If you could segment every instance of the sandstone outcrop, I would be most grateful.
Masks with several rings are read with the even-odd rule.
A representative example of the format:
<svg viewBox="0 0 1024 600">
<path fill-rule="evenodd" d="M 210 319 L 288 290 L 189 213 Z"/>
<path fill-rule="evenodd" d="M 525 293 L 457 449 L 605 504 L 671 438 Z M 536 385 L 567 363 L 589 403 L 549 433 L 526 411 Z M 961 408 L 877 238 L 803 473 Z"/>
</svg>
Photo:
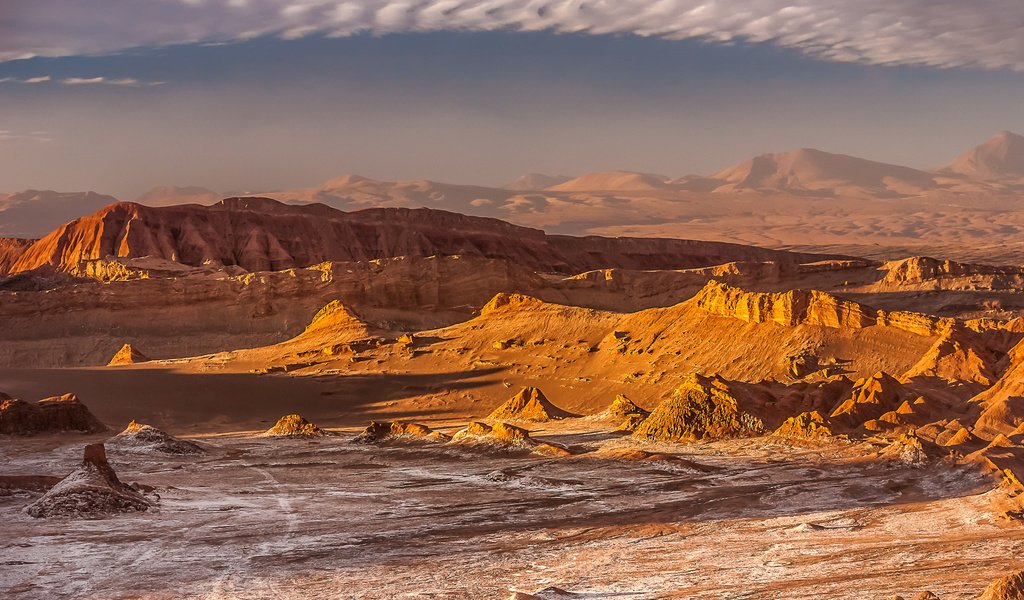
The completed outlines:
<svg viewBox="0 0 1024 600">
<path fill-rule="evenodd" d="M 850 396 L 833 409 L 829 416 L 833 420 L 844 423 L 849 427 L 856 427 L 867 421 L 878 419 L 885 414 L 896 410 L 909 396 L 902 383 L 887 373 L 878 372 L 871 376 L 857 380 L 854 384 Z"/>
<path fill-rule="evenodd" d="M 447 435 L 434 431 L 428 427 L 418 423 L 402 423 L 393 421 L 381 422 L 374 421 L 352 441 L 356 443 L 380 443 L 390 441 L 431 441 L 444 442 L 450 439 Z"/>
<path fill-rule="evenodd" d="M 820 440 L 832 438 L 834 434 L 823 416 L 817 411 L 808 411 L 786 419 L 780 427 L 773 432 L 774 437 L 797 440 Z"/>
<path fill-rule="evenodd" d="M 740 402 L 730 391 L 728 383 L 717 375 L 707 376 L 692 374 L 674 390 L 672 397 L 660 403 L 646 420 L 637 427 L 632 436 L 641 439 L 686 442 L 704 441 L 734 437 L 743 437 L 764 433 L 765 427 L 761 419 L 740 407 Z"/>
<path fill-rule="evenodd" d="M 149 425 L 139 423 L 132 420 L 124 430 L 109 440 L 106 445 L 125 451 L 144 452 L 153 452 L 174 455 L 196 455 L 205 454 L 205 450 L 199 445 L 189 441 L 176 438 L 165 432 Z"/>
<path fill-rule="evenodd" d="M 76 431 L 84 433 L 94 433 L 108 430 L 74 394 L 66 394 L 61 396 L 46 398 L 34 403 L 9 398 L 0 401 L 0 433 L 27 435 L 41 433 L 67 431 Z"/>
<path fill-rule="evenodd" d="M 879 456 L 885 459 L 898 461 L 911 466 L 920 466 L 926 464 L 929 460 L 929 456 L 925 449 L 924 442 L 917 436 L 916 432 L 911 430 L 901 434 L 880 452 Z"/>
<path fill-rule="evenodd" d="M 151 502 L 135 489 L 121 482 L 107 461 L 103 444 L 90 444 L 85 447 L 83 462 L 80 467 L 58 483 L 40 498 L 25 508 L 25 512 L 36 518 L 62 517 L 95 518 L 117 513 L 146 511 L 152 507 Z"/>
<path fill-rule="evenodd" d="M 942 334 L 928 351 L 903 377 L 907 379 L 915 377 L 936 377 L 944 380 L 973 382 L 990 387 L 1001 375 L 1005 367 L 1003 359 L 1006 350 L 1000 350 L 1001 340 L 964 327 L 957 326 L 950 328 Z"/>
<path fill-rule="evenodd" d="M 307 420 L 299 414 L 291 414 L 281 417 L 276 424 L 261 435 L 265 437 L 321 437 L 327 435 L 327 432 Z"/>
<path fill-rule="evenodd" d="M 540 389 L 533 387 L 526 387 L 488 415 L 487 420 L 529 422 L 546 422 L 552 420 L 558 420 L 577 416 L 556 406 L 550 402 Z"/>
<path fill-rule="evenodd" d="M 528 430 L 502 422 L 496 422 L 491 425 L 480 422 L 472 422 L 452 436 L 450 443 L 475 446 L 505 451 L 527 451 L 538 454 L 557 456 L 567 456 L 571 454 L 567 449 L 557 445 L 535 440 L 531 437 Z"/>
<path fill-rule="evenodd" d="M 997 579 L 990 584 L 977 600 L 1024 600 L 1024 571 L 1018 571 Z"/>
<path fill-rule="evenodd" d="M 939 290 L 1016 290 L 1024 287 L 1024 269 L 1017 267 L 1008 267 L 968 264 L 926 257 L 912 257 L 884 264 L 881 269 L 886 271 L 886 275 L 877 285 L 878 289 L 893 288 Z"/>
<path fill-rule="evenodd" d="M 129 365 L 149 361 L 150 359 L 132 346 L 130 343 L 125 343 L 121 348 L 111 359 L 107 364 L 109 366 L 116 366 Z"/>
<path fill-rule="evenodd" d="M 856 303 L 833 296 L 824 292 L 796 290 L 782 293 L 765 293 L 749 292 L 715 281 L 711 281 L 698 293 L 694 300 L 697 307 L 713 315 L 734 318 L 753 323 L 774 323 L 785 326 L 794 326 L 803 324 L 837 328 L 860 329 L 874 324 L 876 311 Z"/>
<path fill-rule="evenodd" d="M 638 416 L 642 418 L 649 416 L 650 412 L 643 409 L 623 394 L 618 394 L 607 409 L 596 415 L 603 419 L 621 421 L 633 416 Z"/>
</svg>

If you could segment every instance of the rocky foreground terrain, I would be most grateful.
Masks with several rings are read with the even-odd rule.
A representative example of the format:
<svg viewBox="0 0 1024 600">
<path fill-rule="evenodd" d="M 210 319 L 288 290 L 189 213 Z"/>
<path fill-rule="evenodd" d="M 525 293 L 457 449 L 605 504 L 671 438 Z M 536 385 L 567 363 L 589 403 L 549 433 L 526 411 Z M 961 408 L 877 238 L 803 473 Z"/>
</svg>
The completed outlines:
<svg viewBox="0 0 1024 600">
<path fill-rule="evenodd" d="M 963 263 L 917 255 L 884 262 L 845 255 L 797 253 L 732 244 L 668 239 L 557 236 L 491 219 L 425 209 L 376 209 L 347 213 L 321 205 L 288 206 L 266 198 L 232 198 L 209 207 L 112 204 L 35 240 L 0 241 L 0 513 L 6 535 L 0 541 L 0 592 L 22 598 L 398 598 L 894 598 L 1022 598 L 1019 555 L 1024 541 L 1024 268 Z"/>
</svg>

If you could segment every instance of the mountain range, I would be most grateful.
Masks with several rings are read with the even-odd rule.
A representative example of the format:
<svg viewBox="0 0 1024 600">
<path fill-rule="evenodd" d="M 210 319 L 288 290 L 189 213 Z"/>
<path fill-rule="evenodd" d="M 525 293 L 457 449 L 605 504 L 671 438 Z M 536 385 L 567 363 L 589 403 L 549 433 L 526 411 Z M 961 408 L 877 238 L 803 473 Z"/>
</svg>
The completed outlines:
<svg viewBox="0 0 1024 600">
<path fill-rule="evenodd" d="M 452 184 L 424 180 L 380 181 L 356 175 L 345 175 L 311 188 L 260 191 L 252 195 L 268 196 L 289 204 L 321 203 L 342 210 L 382 207 L 435 208 L 479 216 L 501 218 L 523 225 L 570 233 L 585 233 L 596 228 L 629 225 L 655 225 L 668 216 L 651 202 L 680 200 L 719 204 L 721 197 L 816 198 L 843 198 L 871 200 L 1014 196 L 1024 188 L 1024 137 L 1005 130 L 939 168 L 923 170 L 806 148 L 757 156 L 707 176 L 690 175 L 673 179 L 663 175 L 618 170 L 588 173 L 575 178 L 529 173 L 502 187 Z M 61 192 L 32 190 L 0 195 L 0 237 L 40 237 L 69 220 L 115 202 L 115 197 L 89 192 Z M 132 200 L 147 207 L 186 204 L 212 205 L 222 198 L 217 192 L 201 187 L 158 186 Z"/>
</svg>

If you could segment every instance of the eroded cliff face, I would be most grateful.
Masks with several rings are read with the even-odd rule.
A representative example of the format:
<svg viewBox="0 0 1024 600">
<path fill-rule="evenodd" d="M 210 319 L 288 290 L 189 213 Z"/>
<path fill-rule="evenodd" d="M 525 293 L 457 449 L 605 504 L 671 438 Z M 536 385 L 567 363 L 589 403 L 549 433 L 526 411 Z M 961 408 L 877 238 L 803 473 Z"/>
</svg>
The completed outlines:
<svg viewBox="0 0 1024 600">
<path fill-rule="evenodd" d="M 780 293 L 763 293 L 749 292 L 715 281 L 710 281 L 697 295 L 693 301 L 698 308 L 712 315 L 734 318 L 753 323 L 774 323 L 790 327 L 802 324 L 849 329 L 859 329 L 876 324 L 876 311 L 854 302 L 835 297 L 824 292 L 796 290 Z"/>
<path fill-rule="evenodd" d="M 712 280 L 693 298 L 694 305 L 711 315 L 733 318 L 752 323 L 773 323 L 789 327 L 800 325 L 813 325 L 841 329 L 859 329 L 875 326 L 891 327 L 922 336 L 932 337 L 943 335 L 956 323 L 956 319 L 939 317 L 906 311 L 889 311 L 879 310 L 818 290 L 795 290 L 779 293 L 750 292 Z"/>
<path fill-rule="evenodd" d="M 285 205 L 268 198 L 230 198 L 212 206 L 186 205 L 154 208 L 132 203 L 117 203 L 60 227 L 26 249 L 6 271 L 14 273 L 43 268 L 69 273 L 83 261 L 112 257 L 133 258 L 147 256 L 198 266 L 208 263 L 237 266 L 252 272 L 306 267 L 325 261 L 361 261 L 402 256 L 453 255 L 505 259 L 535 271 L 569 273 L 598 268 L 671 269 L 707 266 L 739 260 L 770 261 L 792 263 L 822 258 L 734 244 L 668 239 L 550 236 L 541 231 L 517 226 L 495 219 L 469 216 L 430 209 L 381 208 L 346 213 L 320 204 Z"/>
<path fill-rule="evenodd" d="M 8 272 L 18 260 L 29 246 L 33 244 L 34 240 L 19 238 L 4 238 L 0 237 L 0 274 Z"/>
<path fill-rule="evenodd" d="M 138 344 L 151 359 L 179 357 L 278 343 L 299 334 L 322 307 L 339 298 L 362 316 L 386 327 L 410 330 L 430 328 L 467 319 L 498 292 L 539 289 L 545 285 L 537 276 L 505 261 L 454 256 L 439 258 L 404 257 L 348 263 L 321 263 L 310 267 L 274 272 L 252 273 L 208 266 L 184 269 L 179 263 L 149 259 L 89 262 L 88 272 L 103 276 L 103 281 L 92 279 L 69 280 L 44 291 L 0 291 L 0 364 L 24 367 L 102 365 L 128 340 Z"/>
<path fill-rule="evenodd" d="M 1015 290 L 1024 287 L 1024 268 L 970 264 L 927 257 L 911 257 L 901 260 L 888 262 L 881 266 L 886 275 L 878 284 L 879 289 L 900 288 L 942 290 Z"/>
</svg>

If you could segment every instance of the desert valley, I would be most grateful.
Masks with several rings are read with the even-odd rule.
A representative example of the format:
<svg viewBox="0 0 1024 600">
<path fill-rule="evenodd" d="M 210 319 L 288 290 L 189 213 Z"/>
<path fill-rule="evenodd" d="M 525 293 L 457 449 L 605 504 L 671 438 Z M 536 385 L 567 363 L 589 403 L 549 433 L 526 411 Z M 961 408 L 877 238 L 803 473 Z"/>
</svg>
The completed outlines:
<svg viewBox="0 0 1024 600">
<path fill-rule="evenodd" d="M 342 178 L 331 188 L 215 198 L 201 189 L 165 190 L 135 203 L 98 194 L 17 193 L 5 196 L 0 223 L 27 236 L 0 239 L 0 516 L 0 592 L 10 598 L 919 598 L 1007 600 L 1024 593 L 1024 270 L 1018 229 L 1024 210 L 1007 208 L 1024 189 L 1024 138 L 1006 132 L 933 173 L 808 151 L 761 157 L 711 177 L 674 180 L 618 171 L 572 179 L 531 176 L 506 189 Z"/>
<path fill-rule="evenodd" d="M 0 600 L 1024 600 L 1024 103 L 1024 2 L 1000 0 L 0 0 Z"/>
</svg>

